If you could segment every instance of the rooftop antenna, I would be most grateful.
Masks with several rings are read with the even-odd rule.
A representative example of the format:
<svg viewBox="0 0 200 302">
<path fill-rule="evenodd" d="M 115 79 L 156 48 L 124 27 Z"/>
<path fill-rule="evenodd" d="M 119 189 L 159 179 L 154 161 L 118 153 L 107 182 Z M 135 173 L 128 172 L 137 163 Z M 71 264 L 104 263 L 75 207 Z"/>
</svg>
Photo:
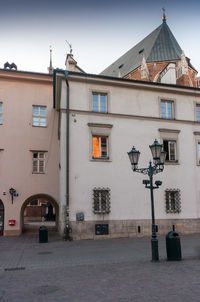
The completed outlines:
<svg viewBox="0 0 200 302">
<path fill-rule="evenodd" d="M 66 39 L 66 43 L 69 45 L 70 51 L 71 56 L 72 54 L 72 44 L 70 44 Z"/>
<path fill-rule="evenodd" d="M 163 13 L 162 18 L 163 22 L 166 22 L 166 17 L 165 10 L 166 12 L 165 8 L 162 8 Z"/>
</svg>

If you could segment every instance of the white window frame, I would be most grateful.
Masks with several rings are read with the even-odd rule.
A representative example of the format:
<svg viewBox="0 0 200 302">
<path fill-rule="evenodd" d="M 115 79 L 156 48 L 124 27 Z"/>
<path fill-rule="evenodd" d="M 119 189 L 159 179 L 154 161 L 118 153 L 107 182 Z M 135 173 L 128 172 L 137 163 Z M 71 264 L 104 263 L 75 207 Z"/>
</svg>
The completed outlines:
<svg viewBox="0 0 200 302">
<path fill-rule="evenodd" d="M 111 109 L 110 98 L 110 94 L 111 94 L 109 89 L 105 89 L 97 86 L 93 86 L 88 89 L 88 98 L 89 102 L 88 103 L 89 107 L 89 111 L 90 111 L 96 114 L 107 114 L 109 113 Z M 93 94 L 104 95 L 106 95 L 106 112 L 97 111 L 93 111 Z"/>
<path fill-rule="evenodd" d="M 104 124 L 88 123 L 89 131 L 89 157 L 90 161 L 111 161 L 111 132 L 113 125 L 109 124 Z M 107 139 L 107 156 L 105 157 L 99 156 L 101 157 L 93 157 L 93 137 L 106 137 Z"/>
<path fill-rule="evenodd" d="M 200 131 L 195 131 L 193 132 L 194 136 L 195 145 L 196 155 L 196 165 L 199 166 L 200 166 L 200 156 L 199 152 L 200 138 Z"/>
<path fill-rule="evenodd" d="M 92 138 L 92 158 L 95 159 L 109 159 L 108 144 L 108 136 L 93 135 Z M 93 148 L 94 148 L 93 138 L 99 138 L 99 155 L 98 157 L 94 157 L 93 154 L 93 150 L 94 152 Z M 102 150 L 102 139 L 105 139 L 106 141 L 106 156 L 105 156 L 101 153 L 105 152 Z"/>
<path fill-rule="evenodd" d="M 47 106 L 39 105 L 33 105 L 32 108 L 32 126 L 35 127 L 47 127 Z M 45 108 L 45 116 L 40 114 L 41 108 Z M 34 114 L 34 108 L 38 107 L 36 108 L 38 108 L 38 114 Z M 37 124 L 35 124 L 34 119 L 35 118 L 39 119 L 38 120 Z M 45 125 L 42 125 L 42 124 L 41 120 L 44 119 L 45 121 Z"/>
<path fill-rule="evenodd" d="M 200 115 L 198 120 L 197 116 L 197 109 L 198 107 L 200 111 L 200 104 L 198 103 L 196 103 L 195 106 L 195 120 L 198 122 L 200 122 Z"/>
<path fill-rule="evenodd" d="M 175 119 L 175 101 L 170 99 L 165 99 L 161 98 L 159 99 L 160 101 L 160 117 L 163 119 L 167 119 L 171 120 Z M 169 102 L 172 106 L 172 113 L 171 111 L 172 117 L 169 117 L 168 114 L 167 105 Z M 162 103 L 165 103 L 165 116 L 162 116 Z"/>
<path fill-rule="evenodd" d="M 197 144 L 197 165 L 200 166 L 200 142 L 198 139 Z"/>
<path fill-rule="evenodd" d="M 161 128 L 159 129 L 158 129 L 160 133 L 160 140 L 162 143 L 162 145 L 164 141 L 173 142 L 175 142 L 175 160 L 171 160 L 170 157 L 170 153 L 169 156 L 169 160 L 166 160 L 165 164 L 179 164 L 180 159 L 179 156 L 179 139 L 178 137 L 181 130 L 173 129 L 167 129 Z M 169 151 L 169 146 L 168 148 Z M 169 145 L 169 143 L 167 144 Z"/>
<path fill-rule="evenodd" d="M 35 174 L 45 174 L 46 162 L 46 151 L 32 151 L 32 173 Z M 35 155 L 33 154 L 37 154 L 38 155 L 37 158 L 33 156 Z M 40 165 L 41 162 L 43 162 L 43 166 Z M 39 168 L 43 167 L 42 171 L 40 171 L 41 169 Z M 43 157 L 41 157 L 41 154 L 43 154 Z M 33 164 L 36 163 L 36 165 Z M 35 168 L 37 169 L 34 169 Z"/>
<path fill-rule="evenodd" d="M 176 148 L 177 144 L 176 140 L 172 140 L 164 139 L 163 141 L 163 145 L 165 140 L 166 141 L 168 142 L 168 153 L 169 157 L 168 161 L 166 158 L 166 161 L 172 162 L 176 162 L 177 160 L 177 150 L 176 152 L 177 146 Z M 170 144 L 173 143 L 174 147 L 174 151 L 175 159 L 171 159 Z M 165 149 L 164 151 L 166 151 Z"/>
<path fill-rule="evenodd" d="M 107 106 L 108 102 L 108 97 L 107 93 L 101 92 L 97 92 L 93 91 L 92 94 L 92 110 L 93 112 L 106 113 L 108 112 L 108 104 Z M 106 107 L 105 111 L 102 111 L 101 108 L 101 97 L 102 95 L 106 97 Z M 94 110 L 93 103 L 93 96 L 96 95 L 98 96 L 98 110 L 96 111 Z"/>
</svg>

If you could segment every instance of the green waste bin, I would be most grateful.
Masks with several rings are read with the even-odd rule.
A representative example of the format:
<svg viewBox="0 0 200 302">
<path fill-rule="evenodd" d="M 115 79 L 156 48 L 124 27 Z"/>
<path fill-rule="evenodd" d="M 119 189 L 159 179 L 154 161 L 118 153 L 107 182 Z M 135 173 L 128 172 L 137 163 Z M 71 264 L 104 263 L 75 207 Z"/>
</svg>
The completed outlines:
<svg viewBox="0 0 200 302">
<path fill-rule="evenodd" d="M 167 260 L 170 261 L 178 261 L 182 260 L 181 249 L 180 238 L 178 233 L 174 231 L 170 231 L 166 236 L 166 242 Z"/>
<path fill-rule="evenodd" d="M 48 230 L 46 226 L 41 226 L 39 229 L 39 243 L 47 243 L 48 241 Z"/>
</svg>

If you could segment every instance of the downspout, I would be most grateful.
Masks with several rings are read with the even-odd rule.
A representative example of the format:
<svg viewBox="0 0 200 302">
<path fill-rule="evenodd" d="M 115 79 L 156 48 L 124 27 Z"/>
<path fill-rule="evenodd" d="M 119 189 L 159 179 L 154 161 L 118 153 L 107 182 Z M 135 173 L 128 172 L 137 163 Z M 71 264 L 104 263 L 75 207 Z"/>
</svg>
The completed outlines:
<svg viewBox="0 0 200 302">
<path fill-rule="evenodd" d="M 69 96 L 69 88 L 68 75 L 68 71 L 65 71 L 66 90 L 66 95 L 67 93 L 66 100 L 66 215 L 65 234 L 65 240 L 70 241 L 73 239 L 70 236 L 70 232 L 71 230 L 69 224 L 69 117 L 70 119 L 69 112 L 69 105 L 70 101 Z"/>
</svg>

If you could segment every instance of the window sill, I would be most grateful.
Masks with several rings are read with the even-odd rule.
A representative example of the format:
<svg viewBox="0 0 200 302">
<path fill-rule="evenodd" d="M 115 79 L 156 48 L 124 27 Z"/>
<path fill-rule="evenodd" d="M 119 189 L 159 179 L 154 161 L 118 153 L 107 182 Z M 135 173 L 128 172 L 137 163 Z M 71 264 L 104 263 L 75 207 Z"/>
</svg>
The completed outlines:
<svg viewBox="0 0 200 302">
<path fill-rule="evenodd" d="M 111 162 L 111 160 L 108 156 L 108 158 L 91 158 L 90 161 L 99 162 Z"/>
<path fill-rule="evenodd" d="M 34 174 L 39 175 L 44 175 L 46 173 L 44 172 L 32 172 L 32 174 L 33 174 L 36 175 Z"/>
<path fill-rule="evenodd" d="M 94 212 L 95 215 L 107 215 L 111 212 Z"/>
<path fill-rule="evenodd" d="M 92 110 L 93 113 L 108 114 L 108 112 L 95 111 Z"/>
<path fill-rule="evenodd" d="M 179 165 L 181 164 L 177 161 L 179 160 L 175 161 L 165 161 L 165 165 Z"/>
<path fill-rule="evenodd" d="M 38 125 L 40 126 L 32 125 L 32 127 L 43 128 L 47 128 L 47 126 L 42 126 Z"/>
</svg>

